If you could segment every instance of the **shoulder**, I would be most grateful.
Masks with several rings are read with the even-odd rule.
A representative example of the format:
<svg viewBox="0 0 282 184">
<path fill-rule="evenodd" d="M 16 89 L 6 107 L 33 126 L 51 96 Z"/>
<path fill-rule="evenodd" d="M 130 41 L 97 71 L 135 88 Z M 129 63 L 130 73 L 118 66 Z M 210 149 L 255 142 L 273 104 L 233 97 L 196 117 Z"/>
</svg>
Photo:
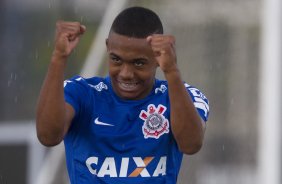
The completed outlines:
<svg viewBox="0 0 282 184">
<path fill-rule="evenodd" d="M 81 85 L 85 83 L 86 82 L 85 78 L 84 78 L 80 76 L 75 76 L 69 79 L 66 79 L 64 82 L 64 86 L 65 88 L 69 86 L 71 85 L 69 84 L 74 85 Z"/>
<path fill-rule="evenodd" d="M 167 81 L 163 80 L 156 79 L 154 89 L 155 94 L 161 94 L 168 93 L 168 85 Z M 194 97 L 200 97 L 206 101 L 208 101 L 208 100 L 204 94 L 205 93 L 203 93 L 197 88 L 196 87 L 189 84 L 185 82 L 183 82 L 183 84 L 186 89 L 190 94 L 191 95 Z"/>
<path fill-rule="evenodd" d="M 105 80 L 107 79 L 99 77 L 85 78 L 81 76 L 77 75 L 78 76 L 75 76 L 71 78 L 64 81 L 64 87 L 65 87 L 70 84 L 78 86 L 83 86 L 89 88 L 89 87 L 96 88 L 97 88 L 97 84 L 99 86 L 104 86 L 106 85 L 105 82 L 106 84 Z"/>
<path fill-rule="evenodd" d="M 202 91 L 201 91 L 197 88 L 186 83 L 184 83 L 185 88 L 186 88 L 190 95 L 196 108 L 197 108 L 200 113 L 201 117 L 206 121 L 207 121 L 209 114 L 209 102 L 207 98 Z"/>
<path fill-rule="evenodd" d="M 207 98 L 203 92 L 196 87 L 189 84 L 185 82 L 183 82 L 183 84 L 190 96 L 195 106 L 199 112 L 202 118 L 206 121 L 207 121 L 209 114 L 209 102 Z M 163 80 L 159 80 L 157 79 L 155 83 L 155 87 L 154 89 L 155 95 L 162 95 L 168 96 L 168 85 L 167 81 Z"/>
<path fill-rule="evenodd" d="M 192 86 L 184 82 L 184 85 L 188 92 L 194 97 L 199 97 L 208 102 L 208 100 L 206 96 L 205 97 L 204 93 L 194 86 Z"/>
<path fill-rule="evenodd" d="M 167 81 L 163 80 L 156 79 L 155 82 L 154 88 L 154 92 L 156 95 L 159 94 L 167 94 L 168 92 L 168 86 Z"/>
<path fill-rule="evenodd" d="M 166 80 L 162 80 L 156 79 L 154 87 L 154 90 L 155 94 L 163 94 L 168 93 L 168 84 Z M 203 99 L 207 100 L 206 96 L 197 88 L 196 87 L 189 84 L 185 82 L 183 82 L 183 84 L 187 91 L 193 96 L 201 97 Z"/>
</svg>

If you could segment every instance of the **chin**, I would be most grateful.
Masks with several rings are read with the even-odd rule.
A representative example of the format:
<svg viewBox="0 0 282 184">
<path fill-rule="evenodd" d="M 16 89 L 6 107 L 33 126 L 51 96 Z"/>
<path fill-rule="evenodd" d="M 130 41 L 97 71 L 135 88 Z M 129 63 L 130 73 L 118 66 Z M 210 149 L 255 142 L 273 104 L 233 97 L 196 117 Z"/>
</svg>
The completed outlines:
<svg viewBox="0 0 282 184">
<path fill-rule="evenodd" d="M 136 93 L 130 92 L 120 92 L 116 94 L 121 98 L 125 100 L 136 100 L 141 99 L 137 93 L 135 92 Z"/>
</svg>

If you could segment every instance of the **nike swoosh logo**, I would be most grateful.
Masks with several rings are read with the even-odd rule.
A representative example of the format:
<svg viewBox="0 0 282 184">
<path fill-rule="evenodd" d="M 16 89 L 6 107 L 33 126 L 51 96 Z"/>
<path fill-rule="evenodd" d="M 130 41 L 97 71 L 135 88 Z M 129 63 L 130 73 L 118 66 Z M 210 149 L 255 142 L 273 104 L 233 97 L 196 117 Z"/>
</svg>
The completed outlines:
<svg viewBox="0 0 282 184">
<path fill-rule="evenodd" d="M 102 122 L 98 120 L 98 117 L 97 117 L 94 122 L 96 125 L 110 126 L 114 126 L 114 125 Z"/>
</svg>

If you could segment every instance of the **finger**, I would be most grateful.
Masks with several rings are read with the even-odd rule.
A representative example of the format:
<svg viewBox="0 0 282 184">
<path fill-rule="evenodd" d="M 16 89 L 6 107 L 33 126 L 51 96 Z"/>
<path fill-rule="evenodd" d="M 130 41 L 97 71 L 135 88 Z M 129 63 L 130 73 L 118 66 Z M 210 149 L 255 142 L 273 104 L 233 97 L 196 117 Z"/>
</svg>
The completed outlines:
<svg viewBox="0 0 282 184">
<path fill-rule="evenodd" d="M 151 43 L 152 39 L 152 36 L 148 36 L 146 39 L 148 43 Z"/>
<path fill-rule="evenodd" d="M 76 34 L 83 34 L 86 30 L 86 26 L 79 24 L 81 23 L 75 22 L 73 23 L 68 23 L 65 25 L 64 25 L 63 29 L 66 30 L 72 31 Z"/>
<path fill-rule="evenodd" d="M 151 39 L 153 40 L 149 43 L 153 46 L 162 46 L 160 45 L 169 46 L 174 46 L 175 44 L 174 40 L 172 40 L 168 38 L 163 38 L 165 39 Z"/>
<path fill-rule="evenodd" d="M 155 57 L 159 57 L 167 53 L 165 50 L 156 50 L 155 52 L 154 50 L 154 55 Z"/>
<path fill-rule="evenodd" d="M 150 38 L 151 43 L 169 43 L 173 45 L 175 44 L 175 40 L 174 36 L 168 35 L 151 35 Z"/>
<path fill-rule="evenodd" d="M 172 45 L 168 43 L 162 44 L 162 43 L 160 44 L 152 44 L 151 47 L 154 52 L 160 52 L 162 54 L 169 53 L 167 52 L 172 52 L 174 50 L 174 46 L 173 48 Z"/>
<path fill-rule="evenodd" d="M 80 37 L 85 31 L 85 27 L 79 27 L 79 31 L 78 29 L 70 28 L 64 28 L 64 30 L 60 32 L 63 34 L 67 34 L 67 36 L 70 42 L 71 41 L 72 41 L 78 37 Z"/>
<path fill-rule="evenodd" d="M 80 25 L 80 33 L 83 34 L 86 30 L 86 26 L 82 25 Z"/>
<path fill-rule="evenodd" d="M 68 40 L 71 41 L 73 41 L 78 37 L 77 34 L 69 34 L 68 36 Z"/>
<path fill-rule="evenodd" d="M 74 32 L 74 33 L 71 38 L 73 39 L 71 40 L 73 40 L 80 37 L 83 33 L 84 35 L 84 33 L 86 30 L 86 26 L 82 25 L 80 25 L 79 28 L 79 33 L 78 31 Z"/>
<path fill-rule="evenodd" d="M 63 26 L 65 27 L 61 27 L 59 31 L 62 33 L 66 33 L 78 35 L 81 34 L 80 27 L 68 26 Z"/>
<path fill-rule="evenodd" d="M 85 32 L 86 28 L 83 24 L 82 26 L 79 22 L 68 22 L 58 21 L 57 24 L 57 29 L 61 32 L 67 32 L 73 34 L 83 34 Z"/>
<path fill-rule="evenodd" d="M 80 39 L 80 37 L 76 37 L 71 43 L 70 41 L 70 46 L 71 48 L 75 48 L 75 47 L 78 43 Z"/>
<path fill-rule="evenodd" d="M 68 40 L 68 41 L 72 41 L 78 37 L 77 34 L 72 33 L 68 32 L 62 32 L 57 36 L 57 40 L 58 38 L 60 41 L 61 37 L 63 40 L 64 38 Z"/>
<path fill-rule="evenodd" d="M 166 51 L 162 49 L 156 48 L 152 48 L 154 56 L 157 57 L 158 57 L 166 53 Z"/>
</svg>

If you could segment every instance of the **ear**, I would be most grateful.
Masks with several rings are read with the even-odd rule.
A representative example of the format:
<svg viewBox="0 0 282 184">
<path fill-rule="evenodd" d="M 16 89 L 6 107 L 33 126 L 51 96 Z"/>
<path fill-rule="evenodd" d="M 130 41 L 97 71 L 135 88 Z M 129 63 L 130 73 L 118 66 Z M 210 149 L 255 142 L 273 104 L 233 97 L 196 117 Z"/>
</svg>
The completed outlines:
<svg viewBox="0 0 282 184">
<path fill-rule="evenodd" d="M 106 47 L 107 47 L 107 51 L 109 50 L 108 46 L 109 48 L 108 44 L 109 45 L 108 37 L 105 41 Z"/>
</svg>

